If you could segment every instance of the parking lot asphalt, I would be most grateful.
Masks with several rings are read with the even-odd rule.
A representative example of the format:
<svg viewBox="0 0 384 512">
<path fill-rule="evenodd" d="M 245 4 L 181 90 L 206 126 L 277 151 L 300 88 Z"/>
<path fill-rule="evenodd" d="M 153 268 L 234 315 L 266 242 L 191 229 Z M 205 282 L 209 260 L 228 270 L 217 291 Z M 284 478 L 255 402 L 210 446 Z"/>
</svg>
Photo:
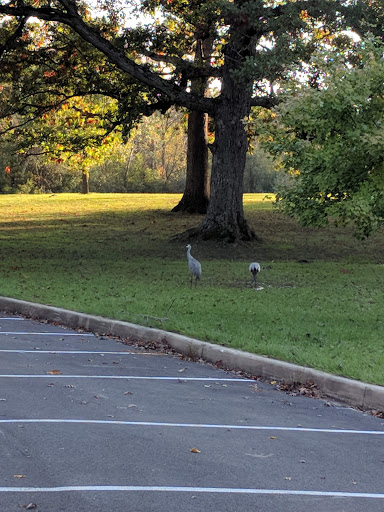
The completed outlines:
<svg viewBox="0 0 384 512">
<path fill-rule="evenodd" d="M 244 378 L 233 372 L 226 372 L 206 364 L 188 361 L 177 356 L 122 344 L 117 340 L 0 313 L 0 512 L 35 510 L 42 512 L 164 512 L 169 510 L 227 512 L 250 510 L 257 512 L 382 512 L 384 508 L 384 420 L 337 403 L 284 393 L 271 384 Z"/>
</svg>

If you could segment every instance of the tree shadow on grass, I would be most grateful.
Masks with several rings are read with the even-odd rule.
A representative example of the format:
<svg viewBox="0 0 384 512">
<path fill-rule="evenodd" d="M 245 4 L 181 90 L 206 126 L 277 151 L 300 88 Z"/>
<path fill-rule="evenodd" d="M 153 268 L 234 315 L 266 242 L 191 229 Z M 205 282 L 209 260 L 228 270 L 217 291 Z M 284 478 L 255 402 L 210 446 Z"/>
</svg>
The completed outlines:
<svg viewBox="0 0 384 512">
<path fill-rule="evenodd" d="M 31 255 L 44 252 L 48 255 L 53 251 L 60 251 L 63 258 L 81 257 L 92 259 L 96 256 L 110 259 L 123 254 L 127 258 L 133 257 L 151 258 L 155 257 L 177 259 L 185 256 L 186 239 L 173 237 L 192 228 L 201 221 L 201 216 L 170 212 L 158 209 L 129 212 L 115 211 L 76 214 L 71 212 L 61 216 L 59 211 L 56 216 L 39 219 L 25 219 L 4 221 L 0 223 L 0 237 L 4 252 L 22 250 Z M 207 241 L 197 240 L 193 246 L 194 253 L 198 259 L 213 260 L 248 261 L 338 261 L 384 263 L 384 230 L 363 241 L 359 241 L 353 237 L 352 229 L 336 227 L 316 228 L 302 227 L 294 220 L 272 210 L 249 211 L 248 220 L 263 241 L 244 242 L 235 244 L 229 244 L 222 241 Z"/>
</svg>

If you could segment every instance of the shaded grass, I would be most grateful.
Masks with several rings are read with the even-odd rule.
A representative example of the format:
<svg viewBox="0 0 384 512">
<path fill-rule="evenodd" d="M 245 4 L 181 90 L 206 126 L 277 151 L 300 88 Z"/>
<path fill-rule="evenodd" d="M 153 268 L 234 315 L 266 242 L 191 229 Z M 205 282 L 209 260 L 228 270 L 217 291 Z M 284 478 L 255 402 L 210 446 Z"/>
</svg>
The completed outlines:
<svg viewBox="0 0 384 512">
<path fill-rule="evenodd" d="M 192 254 L 203 263 L 202 282 L 195 288 L 190 288 L 184 243 L 169 240 L 173 235 L 196 225 L 203 217 L 169 213 L 181 196 L 138 194 L 92 194 L 88 196 L 63 194 L 35 196 L 0 196 L 1 294 L 162 328 L 233 347 L 309 366 L 358 379 L 383 384 L 384 345 L 383 296 L 384 274 L 384 237 L 382 232 L 363 242 L 355 240 L 348 229 L 327 228 L 323 230 L 304 228 L 273 210 L 263 194 L 245 195 L 246 217 L 263 241 L 230 246 L 211 242 L 193 243 Z M 258 281 L 263 290 L 251 289 L 248 266 L 251 261 L 260 261 L 262 268 Z"/>
</svg>

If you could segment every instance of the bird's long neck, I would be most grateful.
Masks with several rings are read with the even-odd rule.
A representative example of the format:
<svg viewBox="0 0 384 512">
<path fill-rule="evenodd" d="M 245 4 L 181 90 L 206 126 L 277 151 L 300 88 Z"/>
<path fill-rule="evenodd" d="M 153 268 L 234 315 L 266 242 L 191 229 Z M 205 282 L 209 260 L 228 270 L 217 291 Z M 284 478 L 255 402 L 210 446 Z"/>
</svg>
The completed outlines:
<svg viewBox="0 0 384 512">
<path fill-rule="evenodd" d="M 191 249 L 190 246 L 187 250 L 187 258 L 190 258 L 191 255 L 190 254 Z"/>
</svg>

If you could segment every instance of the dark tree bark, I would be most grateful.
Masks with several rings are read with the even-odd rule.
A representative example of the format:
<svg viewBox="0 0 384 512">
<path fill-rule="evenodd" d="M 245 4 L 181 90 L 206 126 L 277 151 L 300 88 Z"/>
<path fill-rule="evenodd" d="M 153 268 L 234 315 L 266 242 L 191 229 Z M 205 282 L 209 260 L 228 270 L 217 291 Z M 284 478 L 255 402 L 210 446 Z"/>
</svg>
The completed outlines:
<svg viewBox="0 0 384 512">
<path fill-rule="evenodd" d="M 84 194 L 88 194 L 90 190 L 89 187 L 89 172 L 87 171 L 83 171 L 82 174 L 82 182 L 81 193 Z"/>
<path fill-rule="evenodd" d="M 243 176 L 248 145 L 243 120 L 249 113 L 250 107 L 250 94 L 241 89 L 233 90 L 233 94 L 237 94 L 239 102 L 234 103 L 228 102 L 219 109 L 215 117 L 216 125 L 215 140 L 213 154 L 212 171 L 210 191 L 210 201 L 206 217 L 195 233 L 205 239 L 224 239 L 231 242 L 238 240 L 254 240 L 255 235 L 248 225 L 244 216 L 243 203 Z"/>
<path fill-rule="evenodd" d="M 186 185 L 182 199 L 172 211 L 183 211 L 189 213 L 193 213 L 206 214 L 209 201 L 209 185 L 208 162 L 208 152 L 207 135 L 208 115 L 204 113 L 194 111 L 189 113 L 188 122 L 188 137 L 187 160 Z"/>
<path fill-rule="evenodd" d="M 193 111 L 189 113 L 188 122 L 188 134 L 187 157 L 186 182 L 184 193 L 180 203 L 171 211 L 183 211 L 187 213 L 193 213 L 206 214 L 209 202 L 209 177 L 208 148 L 208 116 L 205 112 Z M 213 45 L 213 40 L 210 34 L 210 26 L 209 23 L 205 26 L 200 27 L 200 33 L 196 38 L 195 64 L 201 65 L 208 60 L 211 54 Z M 203 96 L 207 93 L 207 79 L 192 79 L 191 90 Z"/>
<path fill-rule="evenodd" d="M 209 207 L 203 223 L 192 233 L 204 239 L 221 239 L 231 242 L 239 240 L 251 240 L 256 238 L 254 232 L 250 229 L 244 216 L 243 203 L 243 178 L 248 146 L 247 135 L 244 122 L 251 112 L 252 90 L 252 84 L 245 72 L 243 67 L 246 60 L 253 57 L 255 52 L 255 45 L 252 34 L 248 33 L 247 27 L 248 23 L 245 18 L 245 23 L 232 28 L 228 44 L 225 50 L 221 92 L 220 101 L 216 108 L 214 117 L 215 121 L 215 141 L 213 145 L 213 155 Z M 234 0 L 240 6 L 243 0 Z"/>
</svg>

